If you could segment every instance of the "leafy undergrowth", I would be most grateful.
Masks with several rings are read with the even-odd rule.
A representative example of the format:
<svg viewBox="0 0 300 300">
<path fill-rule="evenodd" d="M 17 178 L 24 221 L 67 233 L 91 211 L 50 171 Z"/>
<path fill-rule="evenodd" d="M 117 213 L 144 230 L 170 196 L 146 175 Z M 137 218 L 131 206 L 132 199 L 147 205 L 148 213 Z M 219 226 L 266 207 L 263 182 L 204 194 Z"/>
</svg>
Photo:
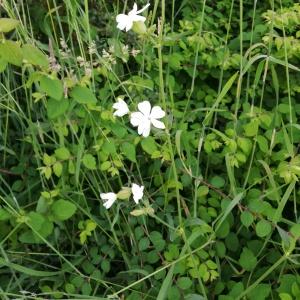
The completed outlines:
<svg viewBox="0 0 300 300">
<path fill-rule="evenodd" d="M 276 299 L 286 300 L 300 299 L 299 250 L 300 225 L 299 221 L 300 125 L 300 5 L 288 0 L 276 1 L 229 0 L 213 1 L 151 1 L 149 7 L 145 1 L 108 1 L 2 0 L 1 4 L 0 39 L 0 285 L 1 299 L 183 299 L 189 300 Z"/>
</svg>

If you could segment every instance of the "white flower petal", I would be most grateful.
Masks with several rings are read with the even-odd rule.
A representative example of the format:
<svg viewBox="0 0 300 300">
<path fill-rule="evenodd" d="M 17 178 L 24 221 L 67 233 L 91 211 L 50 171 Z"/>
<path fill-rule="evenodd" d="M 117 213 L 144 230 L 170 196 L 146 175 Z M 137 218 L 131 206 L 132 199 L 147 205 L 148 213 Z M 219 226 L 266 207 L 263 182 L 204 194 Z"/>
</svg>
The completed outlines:
<svg viewBox="0 0 300 300">
<path fill-rule="evenodd" d="M 130 119 L 130 123 L 135 127 L 139 126 L 143 121 L 144 119 L 144 115 L 140 112 L 133 112 L 132 114 L 131 112 Z"/>
<path fill-rule="evenodd" d="M 151 122 L 154 127 L 161 129 L 165 129 L 165 125 L 164 123 L 160 121 L 155 119 L 151 119 Z"/>
<path fill-rule="evenodd" d="M 143 121 L 142 119 L 142 123 L 141 121 L 138 128 L 138 133 L 139 135 L 143 135 L 145 137 L 149 135 L 151 126 L 151 123 L 149 119 L 144 119 Z"/>
<path fill-rule="evenodd" d="M 127 22 L 128 16 L 129 15 L 123 14 L 119 14 L 116 16 L 116 20 L 119 24 L 119 22 L 124 23 L 126 20 Z"/>
<path fill-rule="evenodd" d="M 165 113 L 160 106 L 154 106 L 151 111 L 150 118 L 153 119 L 151 118 L 158 119 L 163 118 L 165 115 Z"/>
<path fill-rule="evenodd" d="M 116 18 L 117 23 L 118 21 L 117 27 L 118 29 L 123 30 L 125 29 L 128 23 L 128 22 L 130 19 L 127 15 L 123 14 L 119 14 Z"/>
<path fill-rule="evenodd" d="M 137 5 L 138 4 L 134 3 L 133 8 L 128 14 L 130 17 L 130 15 L 134 15 L 137 14 Z"/>
<path fill-rule="evenodd" d="M 143 101 L 144 102 L 140 102 L 138 105 L 138 109 L 143 113 L 145 117 L 149 117 L 150 116 L 151 106 L 150 102 L 148 101 Z"/>
<path fill-rule="evenodd" d="M 108 209 L 113 205 L 114 201 L 111 199 L 109 200 L 104 203 L 103 202 L 103 206 L 107 209 Z"/>
<path fill-rule="evenodd" d="M 113 115 L 116 116 L 121 117 L 127 114 L 129 111 L 128 107 L 126 103 L 123 99 L 119 98 L 118 97 L 118 102 L 113 104 L 113 108 L 116 109 L 116 113 L 115 111 Z"/>
<path fill-rule="evenodd" d="M 135 12 L 137 13 L 135 14 L 139 14 L 147 9 L 150 5 L 150 3 L 147 4 L 141 9 Z"/>
<path fill-rule="evenodd" d="M 126 28 L 126 32 L 127 32 L 132 28 L 133 24 L 133 20 L 131 18 L 127 21 Z"/>
<path fill-rule="evenodd" d="M 140 186 L 134 183 L 133 182 L 132 187 L 131 191 L 132 189 L 133 198 L 136 204 L 138 204 L 139 200 L 141 200 L 143 196 L 144 186 Z"/>
<path fill-rule="evenodd" d="M 151 122 L 149 121 L 150 122 L 145 122 L 144 127 L 142 134 L 144 137 L 148 137 L 150 133 L 151 126 Z"/>
<path fill-rule="evenodd" d="M 107 193 L 102 193 L 100 194 L 100 198 L 104 201 L 103 206 L 107 209 L 111 207 L 116 200 L 117 199 L 117 195 L 115 193 L 111 192 Z"/>
<path fill-rule="evenodd" d="M 143 16 L 135 15 L 131 17 L 132 21 L 137 22 L 142 21 L 140 22 L 145 22 L 146 18 Z"/>
</svg>

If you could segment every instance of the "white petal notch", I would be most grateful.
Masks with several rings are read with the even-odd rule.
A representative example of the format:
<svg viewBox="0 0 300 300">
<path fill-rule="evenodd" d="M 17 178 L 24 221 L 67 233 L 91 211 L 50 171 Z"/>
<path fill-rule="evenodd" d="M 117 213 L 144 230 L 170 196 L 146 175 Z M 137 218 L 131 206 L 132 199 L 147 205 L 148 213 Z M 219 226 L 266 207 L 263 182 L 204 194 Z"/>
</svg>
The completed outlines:
<svg viewBox="0 0 300 300">
<path fill-rule="evenodd" d="M 113 115 L 118 117 L 122 117 L 127 114 L 129 113 L 129 109 L 126 103 L 122 98 L 118 97 L 117 100 L 117 102 L 113 104 L 113 108 L 116 110 Z"/>
<path fill-rule="evenodd" d="M 150 5 L 149 3 L 139 10 L 137 9 L 137 5 L 135 2 L 133 8 L 127 15 L 125 14 L 120 14 L 116 16 L 117 28 L 121 30 L 125 30 L 127 32 L 131 29 L 132 29 L 134 22 L 142 22 L 144 23 L 146 19 L 144 16 L 140 16 L 139 14 L 140 14 L 147 9 Z"/>
<path fill-rule="evenodd" d="M 132 185 L 131 192 L 132 190 L 133 199 L 137 205 L 139 202 L 143 197 L 144 186 L 140 186 L 134 183 Z"/>
<path fill-rule="evenodd" d="M 130 120 L 132 126 L 137 127 L 138 127 L 138 134 L 148 138 L 151 129 L 151 125 L 159 129 L 165 129 L 165 124 L 161 121 L 157 119 L 159 119 L 163 118 L 165 116 L 165 112 L 162 110 L 160 106 L 154 106 L 151 110 L 151 105 L 149 101 L 143 101 L 138 104 L 138 108 L 139 110 L 140 111 L 131 113 Z"/>
<path fill-rule="evenodd" d="M 100 198 L 104 201 L 103 206 L 107 209 L 109 209 L 114 203 L 117 199 L 117 195 L 115 193 L 111 192 L 107 193 L 102 193 L 100 194 Z"/>
</svg>

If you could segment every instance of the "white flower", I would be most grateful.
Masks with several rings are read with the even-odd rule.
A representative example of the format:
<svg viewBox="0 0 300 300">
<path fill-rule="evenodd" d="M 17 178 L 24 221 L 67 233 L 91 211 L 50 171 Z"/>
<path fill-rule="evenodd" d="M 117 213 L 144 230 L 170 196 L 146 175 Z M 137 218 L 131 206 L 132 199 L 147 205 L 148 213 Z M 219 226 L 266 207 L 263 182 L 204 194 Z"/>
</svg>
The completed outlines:
<svg viewBox="0 0 300 300">
<path fill-rule="evenodd" d="M 107 193 L 101 193 L 100 195 L 101 199 L 104 201 L 104 204 L 103 204 L 106 209 L 109 209 L 113 204 L 116 200 L 117 199 L 117 195 L 115 193 L 111 192 Z"/>
<path fill-rule="evenodd" d="M 142 8 L 141 10 L 137 10 L 137 5 L 135 2 L 133 8 L 128 14 L 129 15 L 123 14 L 121 14 L 117 15 L 116 20 L 118 24 L 117 23 L 117 28 L 121 30 L 126 30 L 126 32 L 130 30 L 132 28 L 133 24 L 133 22 L 139 22 L 137 21 L 145 22 L 146 18 L 138 15 L 148 8 L 150 4 L 149 3 Z"/>
<path fill-rule="evenodd" d="M 119 101 L 113 104 L 113 108 L 116 109 L 116 110 L 113 115 L 116 116 L 121 117 L 127 114 L 128 114 L 129 110 L 127 105 L 125 101 L 121 98 L 120 97 L 116 99 Z"/>
<path fill-rule="evenodd" d="M 132 189 L 133 198 L 136 204 L 138 204 L 139 200 L 142 199 L 143 195 L 144 186 L 140 186 L 134 183 L 132 185 L 131 191 Z"/>
<path fill-rule="evenodd" d="M 151 124 L 155 127 L 160 129 L 164 129 L 165 127 L 164 123 L 156 119 L 164 118 L 163 117 L 165 116 L 165 112 L 162 110 L 160 106 L 154 106 L 151 111 L 151 105 L 149 101 L 144 101 L 138 104 L 138 106 L 139 112 L 133 112 L 131 115 L 130 121 L 131 123 L 134 127 L 138 127 L 138 133 L 139 135 L 143 135 L 145 137 L 149 136 L 151 125 Z"/>
</svg>

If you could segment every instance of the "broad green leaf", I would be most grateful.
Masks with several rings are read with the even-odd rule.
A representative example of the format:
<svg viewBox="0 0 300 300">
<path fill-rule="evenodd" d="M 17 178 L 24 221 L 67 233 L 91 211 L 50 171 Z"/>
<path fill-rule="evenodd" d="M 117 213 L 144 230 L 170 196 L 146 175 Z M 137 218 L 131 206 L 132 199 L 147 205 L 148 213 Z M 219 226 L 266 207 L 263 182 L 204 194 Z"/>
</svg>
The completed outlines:
<svg viewBox="0 0 300 300">
<path fill-rule="evenodd" d="M 290 232 L 293 236 L 296 240 L 297 239 L 300 237 L 300 224 L 295 224 L 291 227 Z"/>
<path fill-rule="evenodd" d="M 144 237 L 139 241 L 138 246 L 139 250 L 142 251 L 146 250 L 150 246 L 150 242 L 148 238 L 146 237 Z"/>
<path fill-rule="evenodd" d="M 257 259 L 256 258 L 252 251 L 245 247 L 244 247 L 240 257 L 239 262 L 243 269 L 247 270 L 245 271 L 250 271 L 254 269 L 257 263 Z"/>
<path fill-rule="evenodd" d="M 33 212 L 33 211 L 28 214 L 29 219 L 28 223 L 34 230 L 39 231 L 41 228 L 45 220 L 44 216 L 36 212 Z"/>
<path fill-rule="evenodd" d="M 62 199 L 55 201 L 51 208 L 53 215 L 54 219 L 56 219 L 62 221 L 66 220 L 73 216 L 76 211 L 77 208 L 76 207 L 72 202 L 65 200 Z"/>
<path fill-rule="evenodd" d="M 63 96 L 63 85 L 61 81 L 57 79 L 52 79 L 47 76 L 44 76 L 40 78 L 40 87 L 42 91 L 52 98 L 57 100 L 61 100 Z M 60 103 L 58 103 L 58 106 L 60 106 Z"/>
<path fill-rule="evenodd" d="M 68 110 L 69 106 L 69 102 L 67 99 L 63 99 L 60 101 L 58 101 L 52 98 L 50 98 L 47 102 L 46 107 L 47 105 L 47 112 L 49 119 L 55 119 L 60 116 L 62 115 Z"/>
<path fill-rule="evenodd" d="M 291 296 L 287 293 L 281 293 L 279 294 L 280 300 L 293 300 L 292 296 Z"/>
<path fill-rule="evenodd" d="M 225 184 L 225 179 L 222 177 L 218 176 L 214 176 L 210 181 L 210 182 L 214 187 L 218 188 L 222 188 Z"/>
<path fill-rule="evenodd" d="M 189 289 L 192 285 L 192 280 L 188 277 L 180 277 L 177 281 L 177 285 L 180 289 L 184 290 Z"/>
<path fill-rule="evenodd" d="M 34 46 L 30 44 L 26 44 L 22 47 L 23 59 L 25 60 L 30 64 L 39 66 L 43 67 L 47 67 L 49 64 L 47 56 L 40 50 Z"/>
<path fill-rule="evenodd" d="M 7 62 L 4 58 L 0 56 L 0 73 L 4 71 L 5 70 L 7 66 Z"/>
<path fill-rule="evenodd" d="M 271 223 L 264 219 L 261 219 L 256 225 L 256 232 L 257 236 L 262 237 L 264 237 L 271 233 L 272 229 L 272 227 Z"/>
<path fill-rule="evenodd" d="M 243 126 L 245 131 L 245 135 L 249 137 L 252 137 L 256 135 L 258 131 L 259 126 L 259 122 L 260 123 L 258 119 L 254 119 L 252 120 L 248 123 Z"/>
<path fill-rule="evenodd" d="M 4 42 L 0 43 L 0 57 L 2 57 L 7 62 L 17 66 L 21 66 L 22 65 L 23 55 L 19 44 L 20 43 L 8 40 L 7 40 Z"/>
<path fill-rule="evenodd" d="M 11 31 L 16 28 L 19 24 L 19 21 L 14 19 L 8 18 L 0 18 L 0 33 L 6 33 Z"/>
<path fill-rule="evenodd" d="M 174 70 L 180 70 L 181 68 L 181 61 L 183 58 L 184 57 L 180 54 L 176 52 L 174 53 L 173 53 L 167 56 L 168 58 L 168 62 L 170 67 Z"/>
<path fill-rule="evenodd" d="M 96 161 L 95 157 L 90 154 L 85 154 L 83 157 L 82 161 L 84 166 L 87 168 L 91 170 L 95 170 L 96 168 Z"/>
<path fill-rule="evenodd" d="M 151 155 L 154 152 L 158 150 L 157 145 L 154 139 L 150 136 L 146 138 L 141 141 L 141 145 L 144 151 L 147 153 Z"/>
<path fill-rule="evenodd" d="M 257 141 L 260 149 L 262 152 L 267 153 L 269 149 L 268 145 L 268 141 L 267 140 L 264 136 L 260 135 L 257 136 Z"/>
<path fill-rule="evenodd" d="M 81 104 L 96 104 L 97 100 L 94 94 L 89 88 L 80 86 L 76 86 L 71 92 L 71 95 L 73 99 L 77 102 Z"/>
<path fill-rule="evenodd" d="M 271 298 L 270 295 L 271 291 L 271 287 L 273 287 L 269 284 L 265 284 L 261 283 L 262 284 L 258 284 L 252 291 L 251 290 L 247 296 L 248 299 L 249 297 L 249 300 L 266 300 Z"/>
<path fill-rule="evenodd" d="M 53 171 L 56 176 L 59 177 L 61 176 L 63 168 L 62 163 L 58 161 L 59 162 L 56 162 L 53 166 Z"/>
<path fill-rule="evenodd" d="M 62 147 L 55 150 L 55 156 L 58 158 L 56 159 L 62 160 L 66 160 L 70 158 L 70 151 L 66 148 L 64 147 Z"/>
<path fill-rule="evenodd" d="M 240 147 L 244 153 L 248 155 L 251 151 L 252 147 L 252 143 L 250 139 L 246 138 L 244 138 L 238 137 L 237 141 L 238 147 Z"/>
<path fill-rule="evenodd" d="M 251 212 L 247 211 L 243 211 L 241 214 L 240 218 L 242 223 L 245 227 L 248 227 L 253 223 L 254 219 L 254 218 Z"/>
<path fill-rule="evenodd" d="M 121 148 L 123 152 L 127 159 L 128 158 L 130 161 L 135 162 L 136 162 L 136 153 L 135 146 L 131 143 L 126 142 L 121 145 Z"/>
<path fill-rule="evenodd" d="M 10 213 L 5 209 L 4 208 L 0 208 L 0 221 L 4 221 L 10 219 L 12 217 Z"/>
</svg>

